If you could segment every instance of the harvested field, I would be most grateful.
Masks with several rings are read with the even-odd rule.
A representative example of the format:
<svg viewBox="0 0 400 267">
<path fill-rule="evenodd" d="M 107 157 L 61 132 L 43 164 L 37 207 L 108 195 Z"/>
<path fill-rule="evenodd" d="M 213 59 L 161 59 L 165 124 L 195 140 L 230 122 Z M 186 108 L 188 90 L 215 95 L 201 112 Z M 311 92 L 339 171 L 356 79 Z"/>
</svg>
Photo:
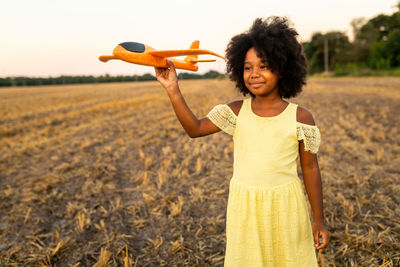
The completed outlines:
<svg viewBox="0 0 400 267">
<path fill-rule="evenodd" d="M 223 132 L 193 140 L 187 136 L 175 116 L 166 93 L 157 82 L 129 83 L 0 89 L 0 266 L 223 266 L 225 238 L 225 215 L 232 164 L 233 143 L 231 137 Z M 325 219 L 332 236 L 329 247 L 318 252 L 319 266 L 400 266 L 400 193 L 400 78 L 311 78 L 300 97 L 289 100 L 309 108 L 321 131 L 322 141 L 319 156 L 323 185 Z M 240 98 L 228 80 L 181 81 L 181 89 L 188 104 L 199 118 L 205 116 L 214 105 Z"/>
</svg>

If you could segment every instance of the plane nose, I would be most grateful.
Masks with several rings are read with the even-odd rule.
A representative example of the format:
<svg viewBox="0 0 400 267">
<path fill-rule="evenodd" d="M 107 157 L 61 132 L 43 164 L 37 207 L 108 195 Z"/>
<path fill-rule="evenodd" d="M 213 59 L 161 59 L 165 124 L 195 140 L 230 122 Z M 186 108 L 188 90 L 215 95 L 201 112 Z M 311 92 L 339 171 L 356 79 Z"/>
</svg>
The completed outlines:
<svg viewBox="0 0 400 267">
<path fill-rule="evenodd" d="M 143 53 L 145 50 L 145 45 L 141 43 L 133 42 L 126 42 L 118 44 L 121 46 L 125 49 L 131 52 L 139 53 Z"/>
</svg>

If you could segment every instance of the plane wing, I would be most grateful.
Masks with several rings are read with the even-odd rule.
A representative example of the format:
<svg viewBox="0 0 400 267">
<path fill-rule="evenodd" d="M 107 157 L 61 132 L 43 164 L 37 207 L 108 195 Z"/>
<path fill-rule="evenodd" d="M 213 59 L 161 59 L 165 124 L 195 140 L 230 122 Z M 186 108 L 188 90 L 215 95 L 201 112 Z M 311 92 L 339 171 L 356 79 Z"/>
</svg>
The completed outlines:
<svg viewBox="0 0 400 267">
<path fill-rule="evenodd" d="M 156 50 L 148 51 L 147 53 L 154 56 L 163 57 L 173 57 L 191 55 L 201 55 L 208 54 L 216 56 L 221 58 L 223 59 L 225 58 L 211 51 L 202 49 L 185 49 L 183 50 Z"/>
<path fill-rule="evenodd" d="M 200 62 L 214 62 L 217 60 L 205 60 L 191 59 L 185 59 L 185 61 L 193 62 L 197 62 L 195 63 Z"/>
</svg>

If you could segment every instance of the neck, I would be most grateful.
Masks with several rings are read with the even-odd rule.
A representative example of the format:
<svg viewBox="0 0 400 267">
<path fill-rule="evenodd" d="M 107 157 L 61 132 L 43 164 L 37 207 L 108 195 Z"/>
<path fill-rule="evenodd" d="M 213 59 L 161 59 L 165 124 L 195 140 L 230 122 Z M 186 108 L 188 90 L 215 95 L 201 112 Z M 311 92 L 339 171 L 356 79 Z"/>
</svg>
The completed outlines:
<svg viewBox="0 0 400 267">
<path fill-rule="evenodd" d="M 264 105 L 273 105 L 279 103 L 284 102 L 280 96 L 279 97 L 279 93 L 278 95 L 258 96 L 256 95 L 254 99 L 254 103 Z"/>
</svg>

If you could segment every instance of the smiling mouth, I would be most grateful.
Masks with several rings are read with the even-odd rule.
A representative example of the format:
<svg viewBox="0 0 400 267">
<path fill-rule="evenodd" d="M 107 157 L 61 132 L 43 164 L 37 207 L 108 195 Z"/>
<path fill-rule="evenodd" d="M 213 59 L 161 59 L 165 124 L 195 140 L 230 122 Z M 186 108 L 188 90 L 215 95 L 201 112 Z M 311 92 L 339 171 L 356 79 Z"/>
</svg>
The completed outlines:
<svg viewBox="0 0 400 267">
<path fill-rule="evenodd" d="M 262 85 L 266 83 L 264 82 L 257 82 L 255 83 L 250 83 L 250 85 L 255 86 Z"/>
</svg>

